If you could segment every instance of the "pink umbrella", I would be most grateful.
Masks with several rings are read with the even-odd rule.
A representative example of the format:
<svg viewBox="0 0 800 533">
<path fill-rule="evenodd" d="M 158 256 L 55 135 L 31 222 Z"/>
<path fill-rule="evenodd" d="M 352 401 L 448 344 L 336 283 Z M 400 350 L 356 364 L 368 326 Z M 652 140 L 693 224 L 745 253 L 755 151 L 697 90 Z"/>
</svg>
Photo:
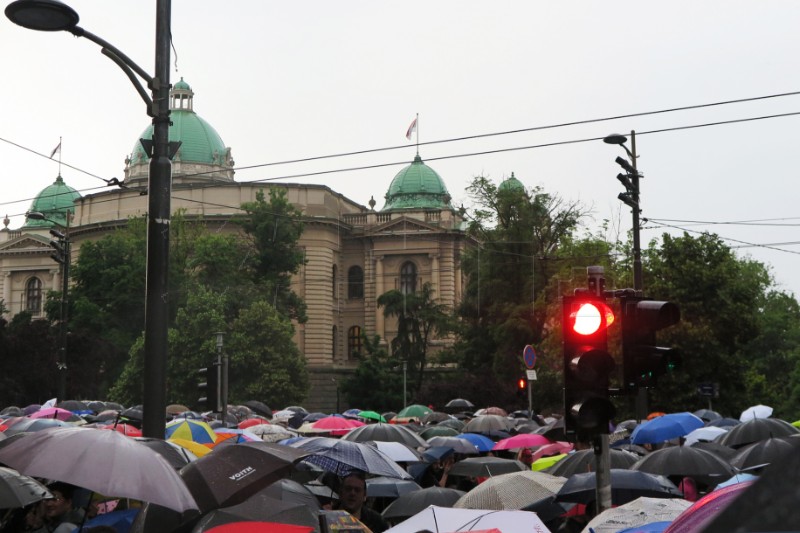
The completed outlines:
<svg viewBox="0 0 800 533">
<path fill-rule="evenodd" d="M 547 445 L 553 442 L 542 435 L 538 434 L 525 434 L 523 433 L 498 441 L 493 448 L 493 450 L 510 450 L 514 449 L 535 447 Z"/>
<path fill-rule="evenodd" d="M 362 422 L 346 418 L 333 416 L 329 416 L 321 419 L 311 424 L 311 428 L 334 435 L 345 435 L 352 429 L 366 425 Z"/>
<path fill-rule="evenodd" d="M 51 407 L 42 409 L 30 415 L 30 418 L 47 418 L 56 419 L 64 421 L 73 421 L 80 418 L 72 412 L 58 407 Z"/>
<path fill-rule="evenodd" d="M 571 443 L 562 441 L 558 441 L 553 443 L 542 446 L 534 451 L 533 456 L 533 462 L 543 457 L 548 456 L 559 455 L 567 453 L 573 450 L 575 446 Z"/>
<path fill-rule="evenodd" d="M 664 533 L 700 533 L 718 515 L 727 507 L 745 490 L 750 486 L 753 482 L 742 482 L 719 489 L 707 494 L 684 511 L 671 523 Z"/>
</svg>

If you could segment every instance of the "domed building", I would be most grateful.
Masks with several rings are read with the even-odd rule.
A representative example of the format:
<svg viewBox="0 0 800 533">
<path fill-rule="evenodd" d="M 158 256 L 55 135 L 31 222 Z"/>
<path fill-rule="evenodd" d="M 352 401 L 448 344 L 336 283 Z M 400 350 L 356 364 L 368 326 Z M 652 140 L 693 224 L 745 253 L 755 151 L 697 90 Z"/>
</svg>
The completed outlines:
<svg viewBox="0 0 800 533">
<path fill-rule="evenodd" d="M 171 125 L 169 131 L 173 181 L 172 213 L 182 210 L 187 218 L 203 219 L 208 226 L 223 231 L 238 231 L 230 221 L 242 215 L 240 210 L 231 207 L 255 200 L 258 191 L 276 187 L 286 190 L 288 200 L 305 215 L 304 232 L 299 241 L 307 261 L 292 279 L 292 288 L 307 304 L 307 323 L 296 325 L 295 342 L 306 358 L 313 392 L 304 406 L 313 411 L 335 411 L 338 382 L 354 371 L 363 352 L 362 335 L 379 335 L 384 343 L 396 336 L 396 321 L 384 318 L 376 298 L 390 289 L 412 292 L 431 282 L 437 302 L 453 308 L 460 301 L 465 281 L 461 273 L 460 256 L 472 242 L 466 234 L 464 220 L 452 204 L 443 179 L 417 155 L 412 162 L 397 173 L 385 195 L 385 206 L 376 212 L 374 199 L 365 207 L 322 184 L 243 183 L 234 181 L 234 159 L 215 129 L 195 112 L 193 89 L 182 78 L 171 90 Z M 75 261 L 82 242 L 96 239 L 126 224 L 129 217 L 146 215 L 148 197 L 140 193 L 146 188 L 150 162 L 140 139 L 146 143 L 152 139 L 152 125 L 138 136 L 131 153 L 125 159 L 123 187 L 81 197 L 59 178 L 31 204 L 61 226 L 67 209 L 74 210 L 68 227 Z M 59 265 L 50 259 L 49 232 L 52 223 L 29 219 L 20 230 L 0 229 L 0 277 L 7 318 L 24 310 L 38 309 L 33 316 L 43 316 L 41 298 L 49 290 L 60 288 Z M 33 278 L 40 280 L 38 303 L 26 284 Z M 433 340 L 433 349 L 448 344 L 446 339 Z M 44 204 L 53 194 L 59 199 L 57 205 Z"/>
</svg>

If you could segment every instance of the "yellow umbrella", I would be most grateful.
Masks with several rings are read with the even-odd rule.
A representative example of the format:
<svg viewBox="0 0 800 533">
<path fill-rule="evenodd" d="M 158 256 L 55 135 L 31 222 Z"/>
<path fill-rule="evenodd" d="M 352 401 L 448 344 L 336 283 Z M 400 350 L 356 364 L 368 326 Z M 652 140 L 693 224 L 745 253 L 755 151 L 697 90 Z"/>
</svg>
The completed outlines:
<svg viewBox="0 0 800 533">
<path fill-rule="evenodd" d="M 565 458 L 569 454 L 562 454 L 546 457 L 541 458 L 533 462 L 531 468 L 535 471 L 540 471 L 548 468 L 552 466 L 561 460 Z"/>
<path fill-rule="evenodd" d="M 212 448 L 209 447 L 190 440 L 178 438 L 169 438 L 168 441 L 178 445 L 188 450 L 192 453 L 199 458 L 211 452 Z"/>
</svg>

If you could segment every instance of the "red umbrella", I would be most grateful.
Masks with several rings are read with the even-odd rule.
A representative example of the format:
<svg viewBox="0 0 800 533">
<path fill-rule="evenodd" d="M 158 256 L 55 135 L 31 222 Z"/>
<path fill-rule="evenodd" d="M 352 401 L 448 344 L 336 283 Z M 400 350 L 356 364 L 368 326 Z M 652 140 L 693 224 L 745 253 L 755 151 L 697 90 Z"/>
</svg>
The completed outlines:
<svg viewBox="0 0 800 533">
<path fill-rule="evenodd" d="M 310 427 L 316 430 L 329 433 L 332 435 L 343 435 L 347 433 L 352 429 L 366 425 L 362 422 L 341 417 L 329 416 L 312 423 Z"/>
<path fill-rule="evenodd" d="M 716 490 L 706 495 L 684 511 L 668 526 L 664 533 L 698 533 L 704 530 L 707 525 L 726 508 L 745 490 L 750 486 L 753 482 L 742 482 Z"/>
<path fill-rule="evenodd" d="M 142 431 L 138 428 L 129 424 L 121 423 L 119 424 L 111 424 L 103 426 L 97 426 L 101 429 L 110 430 L 114 430 L 123 434 L 130 437 L 142 437 Z"/>
<path fill-rule="evenodd" d="M 542 435 L 538 434 L 525 434 L 523 433 L 498 441 L 493 448 L 493 450 L 510 450 L 514 449 L 535 447 L 547 445 L 553 442 Z"/>
<path fill-rule="evenodd" d="M 255 417 L 253 418 L 249 418 L 239 423 L 238 426 L 239 429 L 246 429 L 256 425 L 267 424 L 271 423 L 268 420 L 260 417 Z"/>
</svg>

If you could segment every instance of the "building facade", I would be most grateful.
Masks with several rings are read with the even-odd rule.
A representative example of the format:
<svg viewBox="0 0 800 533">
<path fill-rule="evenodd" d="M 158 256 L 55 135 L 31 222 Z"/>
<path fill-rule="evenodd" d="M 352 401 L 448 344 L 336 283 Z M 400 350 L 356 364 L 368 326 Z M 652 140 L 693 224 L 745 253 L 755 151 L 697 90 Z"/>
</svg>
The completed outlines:
<svg viewBox="0 0 800 533">
<path fill-rule="evenodd" d="M 304 231 L 299 243 L 305 253 L 305 263 L 293 279 L 293 289 L 307 304 L 308 322 L 296 325 L 295 341 L 306 358 L 314 392 L 306 408 L 333 411 L 336 405 L 337 383 L 356 367 L 362 348 L 361 335 L 379 335 L 385 343 L 396 335 L 396 325 L 377 306 L 377 297 L 391 289 L 413 292 L 429 281 L 437 301 L 453 309 L 460 300 L 465 281 L 461 272 L 460 256 L 471 243 L 465 232 L 465 221 L 453 207 L 443 179 L 418 156 L 395 176 L 385 196 L 385 207 L 376 211 L 374 199 L 365 207 L 321 184 L 272 184 L 236 182 L 231 148 L 225 146 L 219 134 L 194 111 L 194 92 L 182 78 L 171 91 L 170 141 L 181 141 L 173 159 L 172 212 L 182 210 L 187 218 L 198 218 L 225 231 L 236 231 L 236 225 L 227 223 L 242 215 L 241 204 L 255 200 L 258 191 L 276 187 L 286 189 L 288 200 L 303 213 Z M 125 177 L 120 188 L 83 196 L 67 185 L 60 176 L 34 199 L 29 211 L 43 213 L 46 220 L 28 218 L 21 228 L 11 229 L 7 218 L 0 232 L 0 296 L 5 306 L 5 319 L 25 310 L 41 318 L 47 291 L 61 289 L 61 267 L 51 258 L 50 229 L 68 228 L 74 262 L 78 257 L 81 243 L 94 240 L 124 225 L 130 217 L 146 215 L 149 160 L 138 139 L 125 162 Z M 152 139 L 152 125 L 138 137 Z M 447 344 L 447 339 L 438 339 L 433 346 Z"/>
</svg>

